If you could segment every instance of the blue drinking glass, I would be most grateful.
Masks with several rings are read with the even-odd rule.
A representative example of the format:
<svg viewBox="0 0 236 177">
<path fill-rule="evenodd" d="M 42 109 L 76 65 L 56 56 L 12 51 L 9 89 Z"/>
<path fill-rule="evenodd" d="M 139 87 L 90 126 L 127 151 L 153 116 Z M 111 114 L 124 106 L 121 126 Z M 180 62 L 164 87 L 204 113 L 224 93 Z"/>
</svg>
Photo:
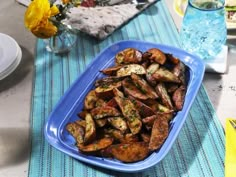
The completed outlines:
<svg viewBox="0 0 236 177">
<path fill-rule="evenodd" d="M 224 0 L 188 0 L 188 3 L 183 20 L 182 25 L 180 32 L 180 36 L 182 45 L 182 48 L 196 55 L 205 60 L 209 59 L 213 59 L 222 49 L 226 41 L 227 37 L 227 32 L 225 19 Z"/>
</svg>

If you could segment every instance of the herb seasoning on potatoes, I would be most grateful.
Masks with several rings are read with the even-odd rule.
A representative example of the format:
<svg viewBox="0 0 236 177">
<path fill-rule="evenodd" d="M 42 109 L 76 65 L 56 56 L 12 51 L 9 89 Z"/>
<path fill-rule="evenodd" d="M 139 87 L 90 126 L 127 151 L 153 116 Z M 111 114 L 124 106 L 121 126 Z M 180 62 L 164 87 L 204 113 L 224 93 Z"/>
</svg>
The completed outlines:
<svg viewBox="0 0 236 177">
<path fill-rule="evenodd" d="M 169 133 L 169 123 L 174 117 L 177 111 L 181 110 L 183 106 L 187 87 L 185 75 L 185 65 L 177 58 L 170 54 L 165 53 L 159 49 L 155 48 L 142 52 L 134 48 L 127 48 L 115 55 L 115 66 L 110 67 L 100 71 L 107 76 L 94 82 L 95 88 L 88 93 L 84 101 L 84 109 L 78 114 L 80 119 L 74 122 L 67 123 L 66 130 L 75 138 L 79 151 L 86 154 L 117 159 L 123 162 L 129 163 L 139 161 L 144 159 L 152 152 L 159 149 L 166 139 Z"/>
</svg>

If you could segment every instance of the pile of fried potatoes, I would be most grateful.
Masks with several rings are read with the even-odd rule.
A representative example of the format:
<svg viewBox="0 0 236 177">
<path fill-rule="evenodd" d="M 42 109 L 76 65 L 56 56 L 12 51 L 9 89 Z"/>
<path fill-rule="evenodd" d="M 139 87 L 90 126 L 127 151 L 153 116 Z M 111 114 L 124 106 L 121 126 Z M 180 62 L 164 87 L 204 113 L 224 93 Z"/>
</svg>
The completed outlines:
<svg viewBox="0 0 236 177">
<path fill-rule="evenodd" d="M 156 48 L 152 48 L 144 52 L 142 52 L 134 48 L 126 48 L 115 55 L 115 66 L 100 70 L 106 77 L 96 80 L 94 89 L 87 94 L 84 101 L 84 107 L 82 111 L 78 113 L 79 119 L 73 122 L 68 123 L 66 127 L 67 131 L 75 138 L 77 146 L 80 152 L 91 155 L 117 159 L 123 162 L 134 162 L 142 160 L 147 157 L 150 153 L 160 148 L 169 134 L 169 123 L 176 114 L 176 112 L 182 109 L 184 102 L 186 91 L 186 66 L 177 58 Z"/>
</svg>

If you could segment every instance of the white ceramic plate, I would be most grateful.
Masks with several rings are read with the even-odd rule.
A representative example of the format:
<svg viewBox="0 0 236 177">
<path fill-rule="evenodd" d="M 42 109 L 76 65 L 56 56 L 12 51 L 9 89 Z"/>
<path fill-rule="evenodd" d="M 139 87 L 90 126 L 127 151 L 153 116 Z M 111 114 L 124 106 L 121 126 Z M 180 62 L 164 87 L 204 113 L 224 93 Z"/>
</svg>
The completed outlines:
<svg viewBox="0 0 236 177">
<path fill-rule="evenodd" d="M 22 52 L 19 46 L 15 40 L 11 37 L 5 34 L 1 33 L 0 34 L 0 80 L 1 80 L 13 72 L 19 64 L 21 60 L 22 56 Z"/>
</svg>

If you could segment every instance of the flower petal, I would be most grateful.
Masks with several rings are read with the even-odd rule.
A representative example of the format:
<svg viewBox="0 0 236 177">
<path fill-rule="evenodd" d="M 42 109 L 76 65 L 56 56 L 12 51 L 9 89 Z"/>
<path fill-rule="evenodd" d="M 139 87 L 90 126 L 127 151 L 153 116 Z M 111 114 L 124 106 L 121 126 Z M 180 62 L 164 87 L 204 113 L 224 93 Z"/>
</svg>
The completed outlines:
<svg viewBox="0 0 236 177">
<path fill-rule="evenodd" d="M 36 36 L 40 38 L 44 38 L 43 39 L 52 37 L 53 36 L 57 33 L 57 27 L 55 26 L 50 22 L 48 23 L 47 24 L 47 25 L 37 28 L 31 30 L 32 33 Z"/>
<path fill-rule="evenodd" d="M 53 5 L 50 10 L 51 10 L 51 16 L 55 16 L 55 15 L 59 14 L 60 11 L 59 10 L 57 6 Z"/>
<path fill-rule="evenodd" d="M 35 28 L 45 16 L 46 13 L 47 15 L 49 11 L 50 12 L 50 5 L 48 1 L 49 0 L 35 0 L 31 2 L 27 9 L 25 13 L 24 20 L 25 26 L 29 29 Z M 50 13 L 48 14 L 50 15 Z"/>
</svg>

